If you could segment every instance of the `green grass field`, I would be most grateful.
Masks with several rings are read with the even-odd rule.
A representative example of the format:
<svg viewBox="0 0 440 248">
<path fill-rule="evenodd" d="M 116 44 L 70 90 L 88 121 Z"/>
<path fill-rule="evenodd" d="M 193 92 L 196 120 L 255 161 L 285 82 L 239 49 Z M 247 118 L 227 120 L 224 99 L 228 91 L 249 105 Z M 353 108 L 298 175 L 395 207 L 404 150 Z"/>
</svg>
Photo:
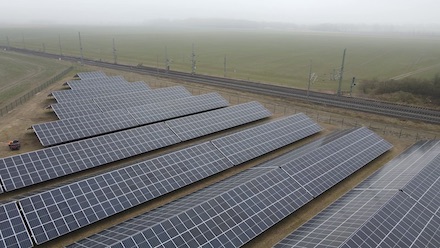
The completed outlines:
<svg viewBox="0 0 440 248">
<path fill-rule="evenodd" d="M 431 78 L 440 71 L 440 37 L 396 36 L 285 31 L 269 30 L 203 30 L 195 29 L 163 30 L 145 27 L 72 27 L 54 28 L 28 28 L 0 29 L 0 45 L 6 45 L 6 36 L 11 46 L 42 51 L 44 42 L 45 52 L 60 54 L 59 38 L 60 36 L 62 53 L 68 55 L 80 56 L 78 31 L 81 32 L 83 51 L 86 58 L 113 62 L 112 42 L 115 38 L 118 62 L 135 65 L 142 63 L 143 65 L 164 68 L 165 54 L 165 46 L 169 57 L 172 61 L 170 69 L 191 72 L 190 56 L 193 42 L 197 58 L 197 73 L 224 76 L 224 59 L 226 55 L 227 77 L 280 84 L 301 88 L 307 88 L 310 61 L 312 60 L 313 70 L 318 76 L 317 81 L 312 86 L 312 90 L 336 91 L 337 81 L 330 80 L 331 74 L 341 66 L 343 49 L 347 49 L 343 86 L 343 91 L 348 91 L 352 76 L 358 80 L 375 78 L 388 79 L 406 73 L 426 68 L 412 77 Z"/>
<path fill-rule="evenodd" d="M 37 57 L 2 51 L 0 51 L 0 107 L 1 107 L 13 101 L 22 95 L 35 88 L 68 67 L 69 63 L 56 61 L 48 59 Z"/>
</svg>

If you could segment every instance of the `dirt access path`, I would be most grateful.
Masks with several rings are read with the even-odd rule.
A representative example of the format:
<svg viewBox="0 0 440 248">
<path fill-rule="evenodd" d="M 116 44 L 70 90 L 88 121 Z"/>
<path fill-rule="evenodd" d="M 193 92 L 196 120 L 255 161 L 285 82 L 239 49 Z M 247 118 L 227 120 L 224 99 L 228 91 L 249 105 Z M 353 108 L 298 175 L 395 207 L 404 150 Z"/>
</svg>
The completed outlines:
<svg viewBox="0 0 440 248">
<path fill-rule="evenodd" d="M 427 71 L 428 71 L 435 68 L 440 67 L 440 64 L 437 64 L 422 68 L 421 68 L 417 70 L 405 73 L 394 77 L 390 78 L 390 80 L 398 80 L 406 78 L 414 75 L 420 73 Z"/>
</svg>

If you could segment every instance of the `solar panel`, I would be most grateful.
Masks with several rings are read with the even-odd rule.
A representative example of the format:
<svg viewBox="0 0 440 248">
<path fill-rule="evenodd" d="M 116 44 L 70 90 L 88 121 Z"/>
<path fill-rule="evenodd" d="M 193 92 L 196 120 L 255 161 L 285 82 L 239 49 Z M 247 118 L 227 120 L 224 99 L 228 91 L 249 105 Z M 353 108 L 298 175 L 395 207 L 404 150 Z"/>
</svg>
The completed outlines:
<svg viewBox="0 0 440 248">
<path fill-rule="evenodd" d="M 0 247 L 20 247 L 24 248 L 33 246 L 31 239 L 28 233 L 24 222 L 19 211 L 15 202 L 9 202 L 11 203 L 1 204 L 0 207 Z"/>
<path fill-rule="evenodd" d="M 138 106 L 164 101 L 174 100 L 180 98 L 192 96 L 190 92 L 185 88 L 181 86 L 176 86 L 172 87 L 163 88 L 142 92 L 133 93 L 121 95 L 116 95 L 107 97 L 97 98 L 94 100 L 103 112 L 109 111 L 117 109 L 125 109 L 133 107 Z"/>
<path fill-rule="evenodd" d="M 91 247 L 95 245 L 120 247 L 154 247 L 158 246 L 171 247 L 185 246 L 190 247 L 200 247 L 204 246 L 215 247 L 238 247 L 246 243 L 314 198 L 312 194 L 313 190 L 307 190 L 297 178 L 285 172 L 284 165 L 280 168 L 267 165 L 252 168 L 199 191 L 113 227 L 76 243 L 71 247 Z M 343 139 L 352 140 L 355 145 L 359 136 L 366 135 L 368 140 L 375 140 L 375 136 L 370 134 L 371 131 L 361 128 L 332 134 L 330 138 L 318 140 L 316 146 L 312 152 L 304 153 L 303 157 L 321 148 L 335 145 Z M 342 153 L 334 156 L 350 157 L 349 149 L 343 148 Z M 310 163 L 307 168 L 313 166 L 317 171 L 323 164 Z M 328 189 L 338 182 L 331 181 L 327 185 Z M 320 188 L 321 184 L 314 184 L 315 187 Z M 273 159 L 265 163 L 274 163 Z M 364 199 L 371 199 L 371 197 L 364 197 Z M 290 154 L 298 154 L 296 151 Z"/>
<path fill-rule="evenodd" d="M 439 149 L 437 156 L 431 160 L 431 162 L 424 167 L 409 183 L 402 188 L 402 191 L 410 196 L 422 205 L 440 217 L 440 193 L 440 151 Z"/>
<path fill-rule="evenodd" d="M 274 158 L 264 163 L 260 164 L 254 167 L 279 167 L 292 161 L 323 146 L 332 142 L 339 138 L 344 136 L 353 131 L 353 129 L 347 129 L 345 130 L 338 130 L 331 133 L 322 138 L 313 141 L 296 149 L 284 154 Z"/>
<path fill-rule="evenodd" d="M 432 247 L 440 247 L 440 217 L 435 215 L 430 211 L 419 204 L 409 196 L 399 191 L 395 196 L 374 215 L 345 242 L 341 247 Z"/>
<path fill-rule="evenodd" d="M 229 102 L 222 97 L 222 96 L 217 93 L 210 93 L 201 95 L 182 98 L 179 99 L 161 102 L 145 105 L 138 106 L 127 109 L 139 123 L 153 123 L 153 122 L 165 120 L 196 113 L 228 106 Z"/>
<path fill-rule="evenodd" d="M 440 153 L 440 140 L 432 140 L 430 141 L 420 141 L 415 144 L 402 153 L 400 155 L 389 162 L 371 176 L 358 185 L 357 188 L 382 189 L 400 189 L 405 185 L 427 165 L 436 156 Z"/>
<path fill-rule="evenodd" d="M 92 246 L 100 241 L 105 242 L 100 244 L 107 246 L 114 245 L 146 247 L 162 246 L 167 247 L 200 247 L 204 246 L 215 247 L 238 247 L 244 244 L 313 198 L 282 170 L 271 168 L 260 168 L 248 170 L 202 190 L 144 214 L 115 227 L 110 228 L 85 240 L 84 243 Z M 71 247 L 85 246 L 81 241 Z"/>
<path fill-rule="evenodd" d="M 438 166 L 440 162 L 440 140 L 420 141 L 386 164 L 381 170 L 367 178 L 366 183 L 362 183 L 325 209 L 319 214 L 281 241 L 276 247 L 313 247 L 317 246 L 330 247 L 352 247 L 412 247 L 438 247 L 438 243 L 433 243 L 433 240 L 439 240 L 439 230 L 438 221 L 440 204 L 438 194 L 440 190 L 440 170 Z M 402 178 L 396 180 L 392 175 Z M 415 170 L 414 167 L 420 167 Z"/>
<path fill-rule="evenodd" d="M 394 191 L 375 191 L 353 190 L 350 191 L 310 220 L 286 237 L 274 246 L 276 248 L 299 247 L 339 247 L 347 239 L 386 203 L 392 197 L 398 192 Z"/>
<path fill-rule="evenodd" d="M 60 103 L 52 104 L 51 107 L 59 119 L 66 119 L 71 118 L 88 115 L 100 113 L 102 112 L 98 105 L 92 100 L 94 99 L 83 99 L 85 100 L 80 100 L 76 101 Z"/>
<path fill-rule="evenodd" d="M 295 159 L 282 166 L 282 168 L 302 185 L 315 197 L 327 190 L 335 184 L 341 181 L 379 156 L 392 148 L 392 145 L 370 130 L 364 127 L 352 130 L 349 134 L 318 148 L 313 151 Z"/>
<path fill-rule="evenodd" d="M 104 72 L 100 71 L 96 71 L 92 72 L 80 72 L 75 75 L 75 77 L 77 77 L 83 80 L 86 79 L 98 78 L 107 77 L 107 76 Z"/>
<path fill-rule="evenodd" d="M 261 119 L 271 116 L 271 112 L 265 108 L 259 102 L 250 102 L 225 108 L 189 116 L 173 120 L 167 121 L 165 122 L 181 140 L 184 141 L 203 136 L 210 133 L 213 133 L 230 128 Z"/>
<path fill-rule="evenodd" d="M 128 82 L 121 76 L 112 76 L 114 77 L 109 77 L 95 78 L 80 80 L 74 80 L 66 82 L 67 85 L 72 89 L 82 89 L 98 87 L 105 87 L 109 85 L 127 84 Z"/>
<path fill-rule="evenodd" d="M 43 146 L 49 146 L 94 136 L 128 128 L 138 126 L 143 123 L 137 122 L 132 116 L 132 115 L 125 110 L 117 110 L 90 115 L 71 118 L 50 122 L 32 125 L 32 127 Z"/>
<path fill-rule="evenodd" d="M 181 142 L 163 122 L 151 125 L 140 127 L 83 140 L 13 156 L 0 159 L 0 178 L 6 191 L 10 191 L 48 180 L 66 175 L 79 171 L 91 168 L 164 147 Z"/>
<path fill-rule="evenodd" d="M 113 171 L 37 194 L 20 200 L 20 204 L 26 220 L 37 243 L 40 244 L 130 208 L 217 173 L 233 166 L 225 157 L 208 142 L 202 144 L 194 146 Z"/>
<path fill-rule="evenodd" d="M 101 113 L 65 119 L 46 123 L 38 124 L 32 126 L 39 139 L 43 146 L 48 146 L 85 138 L 120 130 L 165 120 L 177 117 L 227 106 L 228 102 L 217 93 L 207 94 L 182 98 L 170 101 L 159 102 L 154 104 L 145 105 L 125 110 L 117 110 Z"/>
<path fill-rule="evenodd" d="M 91 99 L 104 96 L 115 95 L 132 92 L 143 91 L 150 90 L 150 87 L 144 82 L 135 82 L 131 83 L 114 85 L 110 85 L 105 87 L 97 88 L 80 89 L 55 91 L 51 93 L 58 103 L 74 101 L 86 99 Z"/>
<path fill-rule="evenodd" d="M 115 110 L 122 109 L 164 101 L 168 101 L 191 96 L 191 93 L 181 86 L 176 86 L 174 87 L 170 87 L 146 91 L 134 92 L 117 95 L 108 96 L 91 99 L 88 99 L 70 102 L 53 104 L 51 105 L 59 119 L 64 119 L 93 114 Z"/>
<path fill-rule="evenodd" d="M 300 113 L 295 115 L 252 128 L 226 136 L 213 140 L 212 142 L 235 166 L 249 160 L 257 157 L 286 145 L 294 142 L 321 131 L 322 129 L 319 125 L 304 114 Z"/>
</svg>

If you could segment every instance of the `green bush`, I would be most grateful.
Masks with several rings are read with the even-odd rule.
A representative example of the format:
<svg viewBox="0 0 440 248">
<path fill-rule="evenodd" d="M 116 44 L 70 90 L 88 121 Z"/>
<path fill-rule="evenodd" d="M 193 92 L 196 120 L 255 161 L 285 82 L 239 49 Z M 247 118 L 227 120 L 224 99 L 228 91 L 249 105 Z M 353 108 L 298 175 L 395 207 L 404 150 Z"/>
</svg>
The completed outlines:
<svg viewBox="0 0 440 248">
<path fill-rule="evenodd" d="M 380 81 L 376 79 L 370 80 L 365 80 L 361 82 L 360 87 L 361 91 L 366 94 L 380 95 L 385 94 L 390 94 L 398 92 L 404 92 L 409 93 L 427 98 L 440 99 L 440 75 L 436 74 L 432 80 L 427 80 L 412 78 L 407 78 L 399 80 L 394 80 Z"/>
</svg>

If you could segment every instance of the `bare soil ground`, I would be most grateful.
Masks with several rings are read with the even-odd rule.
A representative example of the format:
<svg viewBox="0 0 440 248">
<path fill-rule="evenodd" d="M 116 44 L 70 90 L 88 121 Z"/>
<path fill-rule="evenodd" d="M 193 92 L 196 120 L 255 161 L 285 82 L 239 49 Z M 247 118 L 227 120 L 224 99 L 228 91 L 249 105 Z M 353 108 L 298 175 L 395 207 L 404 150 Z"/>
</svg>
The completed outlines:
<svg viewBox="0 0 440 248">
<path fill-rule="evenodd" d="M 72 78 L 73 73 L 63 80 L 35 95 L 31 100 L 16 108 L 0 119 L 0 140 L 3 144 L 0 148 L 0 158 L 43 148 L 34 133 L 28 129 L 32 124 L 58 120 L 51 110 L 43 109 L 55 100 L 46 97 L 51 91 L 65 89 L 62 85 L 63 82 Z M 393 149 L 354 174 L 273 227 L 245 246 L 247 247 L 269 247 L 288 234 L 361 181 L 412 144 L 412 141 L 398 139 L 394 136 L 382 136 L 394 145 Z M 86 227 L 48 243 L 44 247 L 61 247 L 105 229 L 116 224 L 198 190 L 253 166 L 289 151 L 340 128 L 340 126 L 328 124 L 324 121 L 319 123 L 326 129 L 319 134 L 273 152 L 267 155 L 223 172 L 136 207 L 130 210 Z M 95 174 L 125 166 L 129 164 L 175 150 L 241 129 L 268 121 L 268 119 L 245 126 L 222 132 L 195 140 L 190 143 L 184 143 L 96 168 L 37 185 L 13 192 L 0 195 L 0 200 L 9 200 L 22 197 L 24 195 L 68 182 L 78 180 Z M 259 100 L 265 102 L 283 101 L 281 99 L 277 99 L 222 89 L 218 89 L 185 82 L 167 80 L 154 77 L 91 67 L 81 67 L 82 71 L 90 70 L 91 71 L 100 70 L 105 72 L 109 75 L 122 75 L 129 81 L 136 81 L 143 80 L 153 87 L 163 87 L 175 85 L 183 85 L 195 94 L 218 91 L 234 105 L 248 99 Z M 365 118 L 366 123 L 373 117 L 394 123 L 400 121 L 390 118 L 376 117 L 372 115 L 342 110 L 334 110 L 339 115 L 347 115 Z M 303 102 L 291 102 L 291 104 L 298 105 L 305 109 L 309 108 L 318 111 L 326 112 L 334 109 L 323 106 L 313 106 Z M 18 151 L 9 151 L 6 142 L 15 138 L 19 139 L 22 143 L 22 149 Z M 272 119 L 286 114 L 286 110 L 272 109 L 275 113 Z"/>
</svg>

